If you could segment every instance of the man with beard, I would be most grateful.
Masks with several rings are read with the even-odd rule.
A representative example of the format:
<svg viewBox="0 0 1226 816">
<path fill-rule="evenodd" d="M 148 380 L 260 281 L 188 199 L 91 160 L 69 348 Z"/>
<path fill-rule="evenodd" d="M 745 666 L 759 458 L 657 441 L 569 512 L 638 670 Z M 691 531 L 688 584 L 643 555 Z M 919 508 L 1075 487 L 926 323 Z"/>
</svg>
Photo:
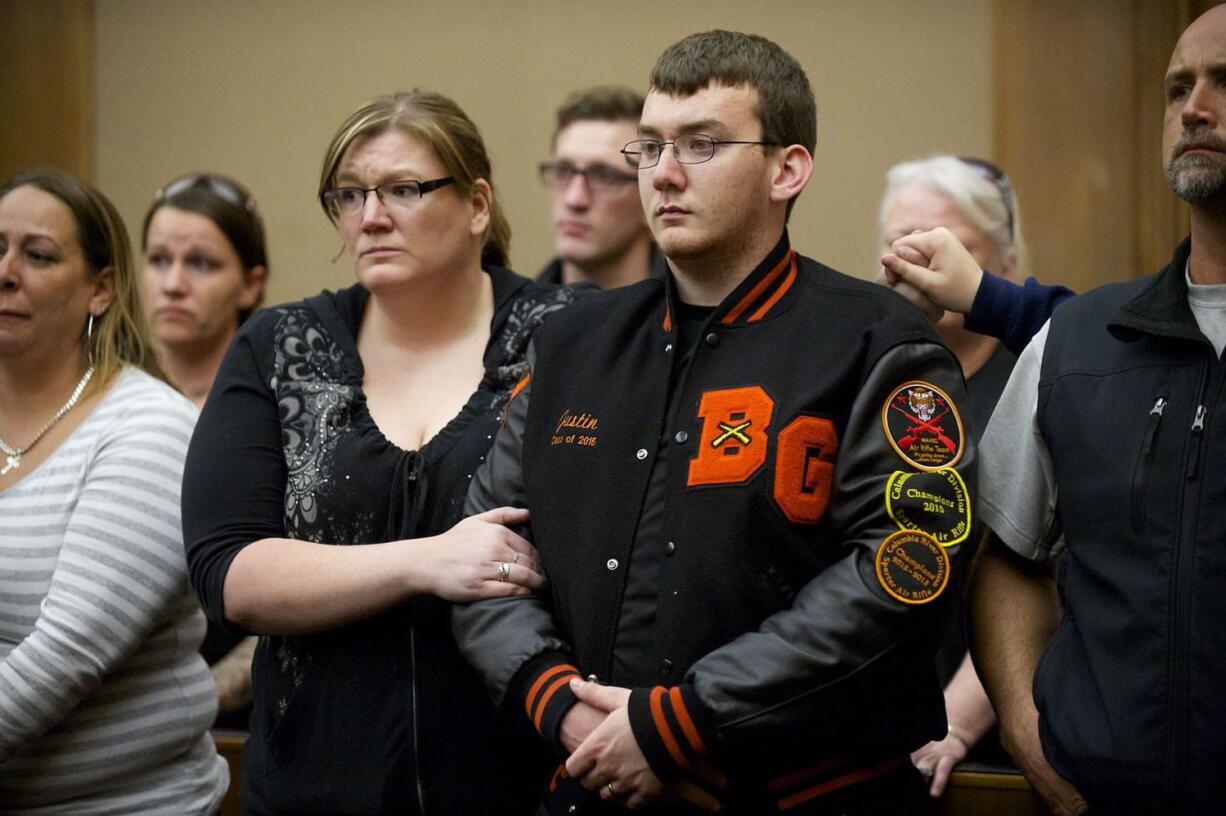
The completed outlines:
<svg viewBox="0 0 1226 816">
<path fill-rule="evenodd" d="M 1163 813 L 1216 813 L 1226 793 L 1226 698 L 1218 685 L 1226 670 L 1226 378 L 1222 355 L 1226 339 L 1226 6 L 1218 6 L 1191 23 L 1176 45 L 1165 79 L 1166 110 L 1163 146 L 1171 189 L 1191 205 L 1191 232 L 1167 268 L 1153 277 L 1102 287 L 1062 305 L 1021 355 L 982 442 L 980 509 L 991 531 L 974 575 L 975 660 L 1000 718 L 1003 743 L 1054 812 Z M 931 233 L 901 239 L 943 268 L 965 264 L 961 249 L 944 236 Z"/>
</svg>

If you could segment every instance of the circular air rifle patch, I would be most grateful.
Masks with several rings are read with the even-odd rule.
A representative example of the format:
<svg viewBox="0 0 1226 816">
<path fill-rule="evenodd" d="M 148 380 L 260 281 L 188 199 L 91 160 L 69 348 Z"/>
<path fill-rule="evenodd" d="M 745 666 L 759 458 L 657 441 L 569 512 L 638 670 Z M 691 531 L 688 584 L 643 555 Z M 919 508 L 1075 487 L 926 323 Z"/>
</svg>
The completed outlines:
<svg viewBox="0 0 1226 816">
<path fill-rule="evenodd" d="M 904 530 L 892 534 L 885 539 L 878 551 L 876 561 L 876 574 L 882 586 L 890 596 L 906 604 L 922 604 L 935 600 L 943 591 L 948 583 L 951 569 L 951 562 L 945 550 L 930 536 L 918 531 Z"/>
<path fill-rule="evenodd" d="M 966 487 L 959 473 L 949 467 L 935 471 L 917 472 L 895 471 L 887 482 L 885 500 L 888 514 L 902 530 L 915 530 L 928 534 L 943 546 L 948 547 L 961 543 L 968 537 L 971 525 L 971 509 Z"/>
<path fill-rule="evenodd" d="M 913 381 L 897 387 L 884 402 L 881 416 L 883 428 L 891 446 L 902 459 L 917 469 L 931 471 L 954 465 L 961 458 L 964 435 L 963 424 L 956 407 L 946 393 L 933 384 L 922 381 Z"/>
</svg>

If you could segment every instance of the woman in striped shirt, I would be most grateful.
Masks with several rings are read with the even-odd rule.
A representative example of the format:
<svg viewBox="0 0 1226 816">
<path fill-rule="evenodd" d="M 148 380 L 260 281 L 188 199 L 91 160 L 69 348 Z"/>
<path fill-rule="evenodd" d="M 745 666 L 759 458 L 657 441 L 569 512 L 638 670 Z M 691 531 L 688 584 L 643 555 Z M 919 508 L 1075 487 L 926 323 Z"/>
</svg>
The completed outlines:
<svg viewBox="0 0 1226 816">
<path fill-rule="evenodd" d="M 192 405 L 163 381 L 141 313 L 125 228 L 113 206 L 99 192 L 55 170 L 20 174 L 0 189 L 0 810 L 8 814 L 212 813 L 227 786 L 227 772 L 206 731 L 217 707 L 212 679 L 197 652 L 205 621 L 188 590 L 179 516 L 179 483 L 195 414 Z"/>
</svg>

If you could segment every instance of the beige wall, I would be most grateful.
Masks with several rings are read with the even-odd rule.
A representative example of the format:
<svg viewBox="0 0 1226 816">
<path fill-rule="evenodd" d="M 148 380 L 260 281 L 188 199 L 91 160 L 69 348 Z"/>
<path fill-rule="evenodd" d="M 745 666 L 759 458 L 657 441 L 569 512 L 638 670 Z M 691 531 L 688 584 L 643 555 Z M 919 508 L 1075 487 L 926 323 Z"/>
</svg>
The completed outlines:
<svg viewBox="0 0 1226 816">
<path fill-rule="evenodd" d="M 650 66 L 661 49 L 691 31 L 717 27 L 756 32 L 777 41 L 801 61 L 812 80 L 818 105 L 817 171 L 792 216 L 792 239 L 798 249 L 853 274 L 873 276 L 875 218 L 885 169 L 895 161 L 935 151 L 985 155 L 991 147 L 991 4 L 976 0 L 829 2 L 786 0 L 757 4 L 725 0 L 624 0 L 620 3 L 538 0 L 534 2 L 274 0 L 247 2 L 216 0 L 96 0 L 96 181 L 115 201 L 134 232 L 157 187 L 182 171 L 205 169 L 231 174 L 252 187 L 267 222 L 272 262 L 271 303 L 346 284 L 352 279 L 345 261 L 330 262 L 341 245 L 314 200 L 321 151 L 344 115 L 370 96 L 416 85 L 453 95 L 482 128 L 494 159 L 495 183 L 513 225 L 513 266 L 532 275 L 550 256 L 546 193 L 535 179 L 535 164 L 546 156 L 554 107 L 574 86 L 623 82 L 643 89 Z"/>
</svg>

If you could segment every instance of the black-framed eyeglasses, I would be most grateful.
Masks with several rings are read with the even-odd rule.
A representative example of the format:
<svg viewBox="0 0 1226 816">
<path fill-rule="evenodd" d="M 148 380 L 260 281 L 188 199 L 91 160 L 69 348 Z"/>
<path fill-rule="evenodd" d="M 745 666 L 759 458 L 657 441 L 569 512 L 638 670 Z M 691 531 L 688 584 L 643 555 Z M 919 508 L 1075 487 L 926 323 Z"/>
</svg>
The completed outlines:
<svg viewBox="0 0 1226 816">
<path fill-rule="evenodd" d="M 991 182 L 998 190 L 1005 206 L 1010 240 L 1014 240 L 1015 200 L 1014 193 L 1010 179 L 1000 167 L 987 160 L 971 157 L 958 157 L 960 161 L 974 170 L 981 176 Z"/>
<path fill-rule="evenodd" d="M 191 173 L 182 176 L 168 183 L 155 194 L 155 202 L 165 200 L 192 189 L 201 189 L 221 199 L 227 203 L 253 214 L 256 210 L 255 203 L 250 194 L 235 182 L 224 176 L 211 173 Z"/>
<path fill-rule="evenodd" d="M 336 218 L 356 214 L 364 208 L 368 194 L 374 192 L 378 198 L 385 206 L 397 208 L 402 210 L 411 209 L 425 194 L 455 183 L 454 176 L 424 181 L 408 179 L 389 181 L 370 188 L 351 186 L 338 187 L 327 190 L 320 194 L 320 201 L 325 210 Z"/>
<path fill-rule="evenodd" d="M 623 189 L 628 185 L 637 183 L 637 176 L 619 171 L 608 164 L 598 163 L 585 168 L 581 168 L 568 161 L 541 162 L 538 168 L 541 179 L 547 185 L 562 188 L 567 187 L 576 176 L 582 176 L 591 189 L 611 192 Z"/>
<path fill-rule="evenodd" d="M 645 139 L 629 142 L 620 152 L 631 167 L 639 170 L 651 168 L 658 164 L 665 146 L 671 145 L 675 159 L 682 164 L 697 164 L 712 160 L 717 146 L 729 144 L 740 145 L 760 145 L 770 147 L 778 147 L 777 143 L 764 141 L 722 140 L 700 134 L 691 134 L 668 141 Z"/>
</svg>

